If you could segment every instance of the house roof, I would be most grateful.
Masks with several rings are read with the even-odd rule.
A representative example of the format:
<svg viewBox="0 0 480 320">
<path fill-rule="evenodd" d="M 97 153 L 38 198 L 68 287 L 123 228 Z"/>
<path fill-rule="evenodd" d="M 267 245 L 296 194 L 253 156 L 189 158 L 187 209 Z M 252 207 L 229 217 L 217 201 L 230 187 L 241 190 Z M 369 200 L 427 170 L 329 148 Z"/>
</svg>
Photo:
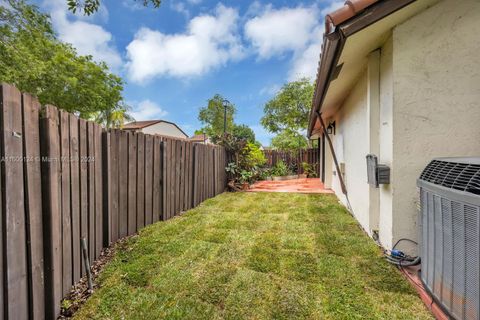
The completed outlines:
<svg viewBox="0 0 480 320">
<path fill-rule="evenodd" d="M 312 132 L 319 127 L 318 114 L 327 111 L 331 112 L 336 107 L 340 106 L 345 96 L 349 91 L 359 73 L 363 70 L 363 66 L 369 53 L 379 48 L 392 28 L 438 0 L 347 0 L 343 6 L 325 17 L 325 31 L 318 68 L 308 130 L 308 135 L 312 137 Z"/>
<path fill-rule="evenodd" d="M 202 142 L 210 138 L 205 134 L 198 134 L 193 136 L 187 139 L 190 141 L 202 141 Z"/>
<path fill-rule="evenodd" d="M 124 130 L 138 130 L 154 125 L 158 123 L 165 123 L 170 124 L 174 126 L 179 130 L 187 137 L 189 136 L 176 124 L 172 122 L 164 120 L 148 120 L 146 121 L 136 121 L 129 123 L 125 124 L 122 128 Z"/>
<path fill-rule="evenodd" d="M 142 129 L 149 126 L 162 122 L 162 120 L 150 120 L 148 121 L 136 121 L 125 124 L 122 128 L 122 129 L 127 130 L 131 130 Z"/>
<path fill-rule="evenodd" d="M 326 29 L 325 27 L 326 33 L 330 33 L 336 25 L 338 25 L 344 22 L 358 14 L 363 10 L 369 6 L 381 0 L 347 0 L 343 6 L 333 12 L 326 15 L 325 19 Z"/>
</svg>

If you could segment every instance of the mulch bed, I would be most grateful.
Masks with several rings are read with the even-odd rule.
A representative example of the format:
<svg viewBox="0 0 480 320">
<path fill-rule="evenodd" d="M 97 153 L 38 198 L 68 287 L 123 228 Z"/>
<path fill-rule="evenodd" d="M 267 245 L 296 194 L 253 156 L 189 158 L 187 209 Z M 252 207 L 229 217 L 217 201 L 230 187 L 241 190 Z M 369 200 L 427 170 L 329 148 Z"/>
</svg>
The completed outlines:
<svg viewBox="0 0 480 320">
<path fill-rule="evenodd" d="M 88 290 L 88 282 L 86 276 L 82 277 L 79 282 L 74 285 L 69 293 L 62 301 L 61 315 L 57 319 L 68 319 L 72 318 L 74 314 L 86 301 L 99 285 L 97 284 L 98 277 L 107 263 L 112 260 L 117 250 L 125 245 L 128 239 L 138 236 L 134 235 L 132 236 L 123 238 L 110 247 L 103 249 L 99 258 L 92 264 L 91 269 L 93 285 L 93 291 Z"/>
</svg>

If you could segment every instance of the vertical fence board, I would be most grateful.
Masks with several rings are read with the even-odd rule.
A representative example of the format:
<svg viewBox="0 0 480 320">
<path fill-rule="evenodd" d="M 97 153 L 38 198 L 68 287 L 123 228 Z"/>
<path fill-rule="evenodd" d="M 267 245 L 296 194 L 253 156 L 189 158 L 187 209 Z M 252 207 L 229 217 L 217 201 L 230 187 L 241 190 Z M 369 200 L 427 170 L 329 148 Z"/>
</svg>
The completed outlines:
<svg viewBox="0 0 480 320">
<path fill-rule="evenodd" d="M 161 209 L 160 210 L 161 202 L 161 175 L 162 175 L 160 154 L 161 152 L 161 143 L 159 137 L 154 137 L 153 144 L 153 175 L 152 173 L 153 179 L 153 222 L 157 222 L 159 220 Z"/>
<path fill-rule="evenodd" d="M 94 252 L 95 254 L 95 179 L 94 162 L 92 161 L 94 158 L 93 123 L 91 122 L 87 122 L 87 155 L 88 181 L 88 234 L 87 243 L 90 262 L 91 264 L 95 258 Z"/>
<path fill-rule="evenodd" d="M 170 158 L 169 163 L 169 172 L 170 178 L 168 186 L 170 194 L 169 197 L 169 219 L 173 217 L 175 208 L 175 161 L 176 147 L 174 141 L 175 140 L 169 139 L 170 151 L 170 155 L 169 153 Z"/>
<path fill-rule="evenodd" d="M 102 164 L 102 130 L 101 125 L 95 124 L 94 129 L 94 146 L 95 154 L 93 159 L 95 168 L 95 235 L 95 257 L 97 260 L 100 255 L 103 248 L 103 194 L 102 175 L 103 171 Z"/>
<path fill-rule="evenodd" d="M 152 186 L 153 188 L 153 136 L 147 134 L 145 137 L 145 225 L 148 225 L 152 223 L 153 204 L 152 200 L 153 192 Z"/>
<path fill-rule="evenodd" d="M 111 220 L 111 242 L 116 242 L 119 238 L 119 232 L 118 234 L 119 226 L 119 198 L 118 194 L 119 190 L 119 183 L 118 179 L 119 169 L 118 155 L 119 141 L 119 130 L 112 130 L 110 133 L 110 141 L 111 173 L 110 177 L 111 181 L 111 204 L 110 208 Z"/>
<path fill-rule="evenodd" d="M 198 200 L 197 194 L 198 172 L 197 153 L 198 151 L 197 144 L 193 144 L 193 153 L 192 162 L 193 168 L 192 173 L 192 205 L 194 208 L 197 204 L 197 198 Z"/>
<path fill-rule="evenodd" d="M 137 190 L 136 194 L 137 198 L 137 231 L 145 226 L 145 170 L 144 172 L 145 164 L 145 135 L 142 133 L 137 133 L 137 148 L 138 152 L 137 157 Z"/>
<path fill-rule="evenodd" d="M 183 206 L 184 196 L 184 190 L 185 180 L 184 182 L 185 174 L 185 170 L 184 166 L 185 162 L 184 157 L 185 159 L 185 142 L 183 141 L 178 141 L 180 148 L 179 167 L 179 172 L 178 176 L 179 180 L 179 197 L 178 210 L 177 214 L 184 210 Z"/>
<path fill-rule="evenodd" d="M 60 110 L 59 112 L 60 126 L 60 144 L 61 156 L 60 160 L 61 176 L 61 205 L 62 227 L 62 234 L 63 280 L 63 295 L 66 295 L 70 290 L 73 283 L 72 274 L 73 276 L 72 261 L 72 241 L 70 207 L 70 170 L 69 151 L 70 153 L 69 117 L 67 112 Z"/>
<path fill-rule="evenodd" d="M 88 156 L 87 143 L 87 124 L 85 120 L 79 118 L 79 133 L 80 167 L 80 237 L 88 240 L 88 164 L 87 160 Z M 85 271 L 83 263 L 81 265 L 81 276 L 85 275 Z"/>
<path fill-rule="evenodd" d="M 119 165 L 118 174 L 119 178 L 118 182 L 119 194 L 119 237 L 122 238 L 128 235 L 128 205 L 127 201 L 128 187 L 128 157 L 127 132 L 123 131 L 119 131 L 119 136 L 118 161 Z"/>
<path fill-rule="evenodd" d="M 103 168 L 104 172 L 102 176 L 103 178 L 103 242 L 105 247 L 108 247 L 111 243 L 111 203 L 112 199 L 111 188 L 111 153 L 110 134 L 107 130 L 102 133 L 102 141 L 103 145 L 102 150 L 102 154 Z"/>
<path fill-rule="evenodd" d="M 25 200 L 27 223 L 27 239 L 28 257 L 29 289 L 30 319 L 44 319 L 44 307 L 45 303 L 44 296 L 44 268 L 43 245 L 43 229 L 41 189 L 40 135 L 39 122 L 39 115 L 40 105 L 38 100 L 27 94 L 23 94 L 22 108 L 23 116 L 23 142 L 24 154 L 26 161 L 24 161 L 25 187 Z M 2 220 L 0 214 L 0 238 L 2 233 L 1 228 Z M 2 262 L 2 249 L 0 249 L 0 265 Z M 0 319 L 2 319 L 3 313 L 0 306 Z M 2 291 L 2 281 L 0 278 L 0 291 Z M 3 302 L 2 293 L 0 293 L 0 301 Z M 0 267 L 0 274 L 3 274 L 1 265 Z M 0 248 L 2 242 L 0 239 Z"/>
<path fill-rule="evenodd" d="M 80 176 L 79 178 L 80 170 L 79 139 L 78 134 L 79 136 L 78 118 L 72 114 L 69 114 L 70 136 L 70 169 L 71 191 L 71 217 L 72 239 L 72 257 L 73 279 L 74 283 L 79 281 L 81 276 L 81 262 L 80 239 Z"/>
<path fill-rule="evenodd" d="M 162 151 L 161 149 L 162 157 L 162 182 L 161 180 L 162 186 L 162 199 L 163 197 L 162 206 L 162 213 L 161 220 L 163 221 L 167 220 L 167 198 L 168 182 L 167 178 L 168 176 L 167 171 L 168 157 L 167 159 L 168 146 L 166 141 L 162 139 Z"/>
<path fill-rule="evenodd" d="M 24 212 L 23 164 L 20 160 L 23 156 L 22 122 L 21 105 L 21 94 L 16 88 L 6 85 L 2 85 L 1 92 L 2 110 L 1 125 L 2 131 L 1 138 L 2 154 L 5 158 L 1 163 L 3 174 L 2 178 L 3 190 L 3 197 L 4 229 L 5 269 L 2 275 L 6 282 L 5 306 L 7 318 L 28 319 L 29 314 L 28 301 L 27 259 L 26 238 L 26 224 Z"/>
<path fill-rule="evenodd" d="M 137 229 L 137 223 L 136 225 L 137 215 L 136 189 L 137 187 L 137 135 L 133 132 L 129 132 L 128 135 L 128 234 L 131 235 L 135 233 Z"/>
<path fill-rule="evenodd" d="M 190 154 L 190 143 L 185 141 L 184 145 L 185 151 L 184 168 L 185 168 L 183 173 L 184 177 L 184 189 L 183 187 L 184 193 L 183 210 L 185 211 L 190 209 L 190 206 L 188 205 L 189 201 L 189 185 L 190 187 L 189 180 L 189 176 L 190 168 L 189 164 Z"/>
<path fill-rule="evenodd" d="M 46 106 L 45 111 L 45 115 L 41 122 L 41 156 L 49 158 L 42 162 L 42 199 L 44 214 L 44 228 L 45 234 L 44 238 L 45 244 L 44 250 L 45 268 L 45 314 L 47 319 L 53 319 L 57 317 L 60 312 L 60 303 L 62 296 L 62 251 L 61 236 L 62 228 L 60 206 L 61 199 L 60 198 L 61 177 L 59 160 L 60 156 L 60 139 L 58 131 L 58 112 L 56 108 L 52 106 Z M 23 306 L 17 301 L 17 306 Z"/>
</svg>

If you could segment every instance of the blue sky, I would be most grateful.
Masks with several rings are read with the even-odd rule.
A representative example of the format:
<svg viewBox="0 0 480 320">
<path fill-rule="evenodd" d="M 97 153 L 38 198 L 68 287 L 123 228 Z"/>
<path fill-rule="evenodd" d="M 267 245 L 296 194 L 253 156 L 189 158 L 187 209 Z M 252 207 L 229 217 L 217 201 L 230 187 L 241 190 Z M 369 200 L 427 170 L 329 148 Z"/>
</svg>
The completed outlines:
<svg viewBox="0 0 480 320">
<path fill-rule="evenodd" d="M 202 126 L 197 119 L 198 111 L 215 92 L 221 94 L 237 106 L 236 122 L 250 126 L 255 132 L 258 140 L 267 146 L 272 136 L 262 128 L 259 122 L 263 112 L 263 106 L 285 82 L 305 76 L 313 79 L 316 71 L 324 27 L 323 16 L 342 5 L 343 0 L 290 1 L 280 0 L 267 2 L 261 1 L 163 0 L 159 9 L 145 8 L 137 0 L 103 0 L 101 10 L 92 16 L 73 15 L 66 10 L 65 0 L 34 0 L 42 11 L 50 13 L 55 30 L 61 39 L 72 44 L 82 54 L 90 54 L 98 61 L 105 61 L 113 71 L 126 80 L 124 95 L 127 103 L 133 107 L 133 115 L 138 120 L 156 119 L 160 118 L 176 122 L 189 134 Z"/>
</svg>

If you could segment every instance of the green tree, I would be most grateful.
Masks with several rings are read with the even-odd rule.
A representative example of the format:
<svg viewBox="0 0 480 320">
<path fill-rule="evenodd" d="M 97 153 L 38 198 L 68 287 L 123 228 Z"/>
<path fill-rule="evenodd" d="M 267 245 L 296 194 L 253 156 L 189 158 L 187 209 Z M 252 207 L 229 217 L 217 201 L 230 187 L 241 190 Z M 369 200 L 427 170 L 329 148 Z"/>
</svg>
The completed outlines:
<svg viewBox="0 0 480 320">
<path fill-rule="evenodd" d="M 243 124 L 241 125 L 234 124 L 232 134 L 239 139 L 242 139 L 247 141 L 248 142 L 252 143 L 256 143 L 254 131 L 249 127 L 248 126 Z"/>
<path fill-rule="evenodd" d="M 77 10 L 82 12 L 86 15 L 90 15 L 98 11 L 100 4 L 100 0 L 66 0 L 69 10 L 76 14 Z M 141 1 L 144 6 L 153 5 L 153 7 L 157 8 L 161 5 L 161 0 L 134 0 L 137 1 Z"/>
<path fill-rule="evenodd" d="M 223 135 L 224 131 L 224 99 L 221 95 L 217 94 L 214 97 L 208 100 L 207 106 L 200 109 L 199 113 L 198 118 L 202 123 L 205 126 L 197 132 L 206 133 L 215 143 Z M 236 113 L 236 109 L 233 104 L 229 103 L 227 106 L 226 119 L 226 128 L 227 132 L 231 133 L 234 127 L 234 114 Z"/>
<path fill-rule="evenodd" d="M 71 45 L 63 43 L 57 39 L 52 27 L 49 16 L 40 12 L 36 6 L 26 4 L 24 0 L 9 0 L 7 6 L 0 6 L 0 81 L 13 84 L 20 90 L 36 95 L 42 104 L 51 104 L 87 119 L 96 119 L 106 125 L 119 124 L 119 119 L 127 119 L 128 108 L 124 103 L 122 95 L 123 87 L 123 82 L 121 78 L 109 72 L 107 64 L 94 62 L 91 56 L 80 56 Z"/>
<path fill-rule="evenodd" d="M 264 109 L 264 115 L 261 120 L 261 124 L 269 131 L 273 133 L 279 133 L 287 129 L 299 132 L 307 128 L 310 109 L 313 96 L 314 88 L 309 79 L 303 77 L 303 79 L 285 84 L 277 95 L 265 104 Z"/>
<path fill-rule="evenodd" d="M 271 140 L 271 144 L 273 148 L 281 150 L 293 150 L 301 148 L 305 148 L 308 147 L 308 142 L 305 136 L 293 130 L 286 129 L 278 134 Z"/>
</svg>

